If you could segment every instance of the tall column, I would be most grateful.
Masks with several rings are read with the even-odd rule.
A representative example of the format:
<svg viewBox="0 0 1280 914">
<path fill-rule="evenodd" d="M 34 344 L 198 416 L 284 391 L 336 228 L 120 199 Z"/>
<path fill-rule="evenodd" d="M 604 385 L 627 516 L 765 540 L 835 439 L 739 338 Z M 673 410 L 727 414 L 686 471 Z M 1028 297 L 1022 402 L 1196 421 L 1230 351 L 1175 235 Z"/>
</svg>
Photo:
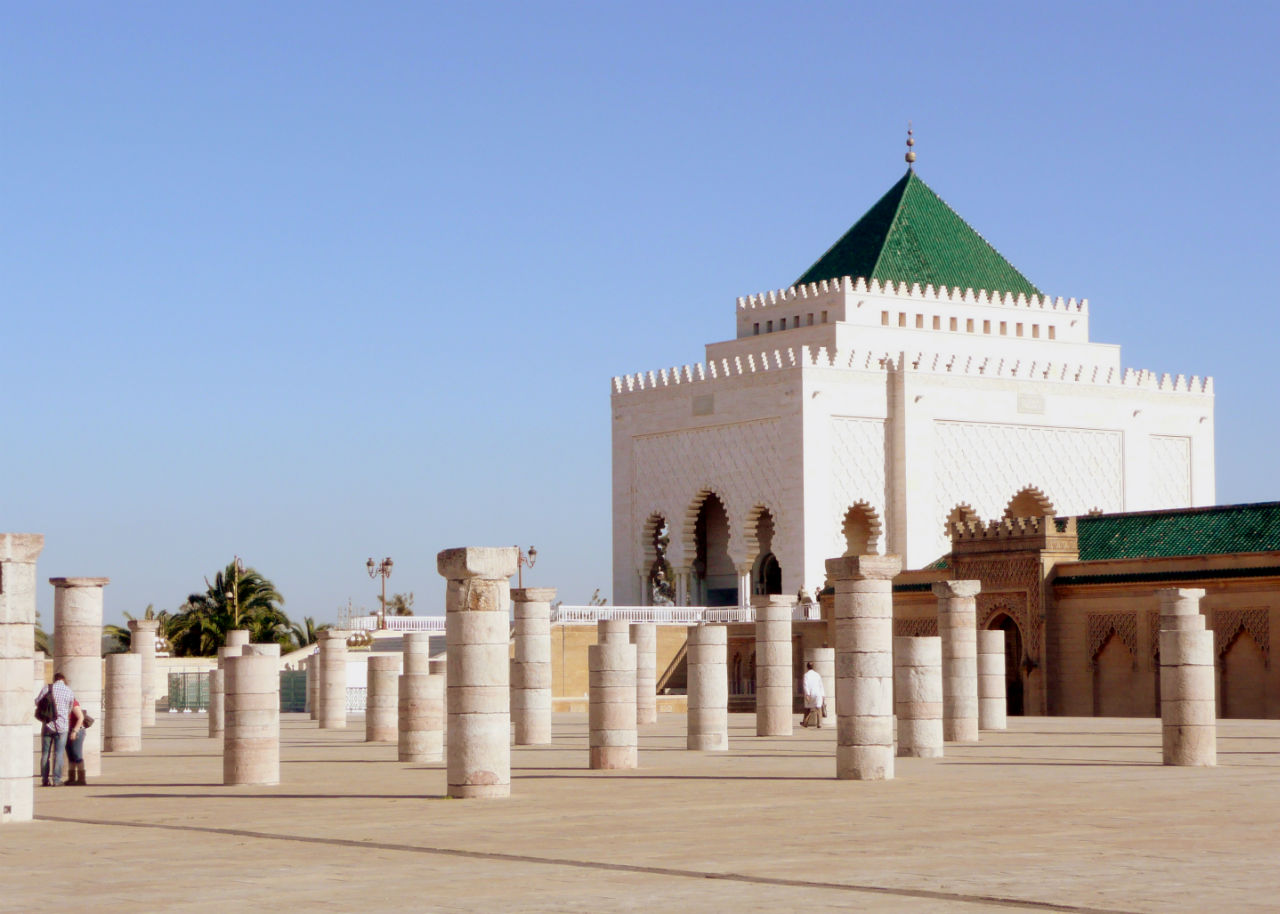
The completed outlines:
<svg viewBox="0 0 1280 914">
<path fill-rule="evenodd" d="M 630 621 L 623 619 L 602 619 L 597 621 L 597 643 L 603 644 L 608 643 L 616 643 L 621 644 L 630 643 Z"/>
<path fill-rule="evenodd" d="M 106 658 L 106 680 L 104 700 L 105 718 L 103 725 L 103 752 L 140 752 L 142 747 L 142 656 L 131 652 L 110 654 Z"/>
<path fill-rule="evenodd" d="M 155 619 L 129 620 L 128 627 L 131 633 L 131 652 L 141 657 L 141 721 L 143 727 L 154 727 L 156 722 L 155 710 L 157 695 L 155 684 L 156 666 L 156 636 L 160 622 Z"/>
<path fill-rule="evenodd" d="M 347 689 L 347 657 L 346 632 L 336 630 L 326 630 L 319 633 L 319 661 L 320 671 L 318 720 L 320 729 L 341 729 L 346 727 L 347 721 L 346 701 Z"/>
<path fill-rule="evenodd" d="M 510 578 L 517 570 L 516 547 L 465 547 L 441 551 L 437 558 L 438 572 L 447 579 L 446 608 L 447 709 L 448 715 L 447 779 L 449 796 L 457 798 L 497 798 L 510 796 L 510 727 L 509 624 Z"/>
<path fill-rule="evenodd" d="M 942 646 L 940 637 L 895 637 L 894 642 L 894 679 L 895 709 L 898 722 L 897 757 L 940 758 L 944 751 L 943 728 Z"/>
<path fill-rule="evenodd" d="M 637 694 L 636 707 L 638 725 L 657 723 L 656 685 L 657 675 L 656 665 L 657 627 L 655 623 L 636 623 L 631 625 L 629 634 L 630 642 L 636 645 L 637 655 L 636 688 Z"/>
<path fill-rule="evenodd" d="M 628 769 L 638 767 L 638 743 L 636 721 L 636 647 L 628 641 L 619 641 L 615 635 L 612 639 L 588 647 L 589 699 L 589 768 L 594 769 Z"/>
<path fill-rule="evenodd" d="M 430 632 L 406 632 L 402 638 L 403 671 L 398 684 L 398 760 L 404 762 L 437 762 L 443 760 L 443 731 L 445 719 L 444 698 L 444 675 L 431 675 L 430 644 Z"/>
<path fill-rule="evenodd" d="M 753 597 L 752 593 L 751 574 L 752 568 L 750 564 L 735 566 L 737 576 L 738 606 L 744 609 L 751 607 Z"/>
<path fill-rule="evenodd" d="M 690 573 L 691 569 L 687 567 L 682 567 L 673 569 L 675 589 L 675 604 L 682 607 L 689 605 L 689 591 Z"/>
<path fill-rule="evenodd" d="M 686 659 L 687 671 L 687 748 L 691 750 L 728 751 L 728 712 L 727 629 L 724 625 L 700 624 L 689 628 Z"/>
<path fill-rule="evenodd" d="M 224 737 L 225 731 L 225 673 L 223 652 L 226 648 L 219 648 L 219 667 L 210 671 L 209 676 L 209 702 L 207 713 L 208 737 L 220 739 Z"/>
<path fill-rule="evenodd" d="M 943 711 L 944 740 L 960 742 L 976 742 L 979 737 L 976 596 L 980 590 L 980 582 L 976 580 L 957 580 L 934 583 L 932 588 L 939 601 L 937 610 L 939 631 L 942 642 Z"/>
<path fill-rule="evenodd" d="M 835 685 L 835 649 L 827 647 L 804 649 L 803 658 L 806 664 L 812 663 L 815 671 L 819 673 L 822 680 L 826 705 L 829 714 L 836 714 L 835 701 L 836 692 Z"/>
<path fill-rule="evenodd" d="M 1159 645 L 1163 764 L 1175 766 L 1216 766 L 1216 724 L 1214 650 L 1213 632 L 1205 630 L 1204 616 L 1199 612 L 1199 602 L 1206 592 L 1202 589 L 1169 588 L 1156 591 L 1160 612 Z"/>
<path fill-rule="evenodd" d="M 33 705 L 46 683 L 46 654 L 42 651 L 35 651 L 33 666 L 33 686 L 32 697 Z M 39 734 L 43 728 L 41 722 L 33 718 L 32 726 L 34 734 Z M 4 660 L 0 657 L 0 669 L 4 668 Z M 0 588 L 4 583 L 0 581 Z M 1 717 L 4 712 L 0 712 Z"/>
<path fill-rule="evenodd" d="M 250 643 L 250 631 L 242 629 L 233 629 L 225 632 L 224 639 L 224 646 L 228 648 L 242 648 Z M 240 652 L 234 652 L 230 655 L 238 656 Z"/>
<path fill-rule="evenodd" d="M 865 555 L 829 559 L 826 563 L 827 576 L 834 581 L 836 627 L 836 695 L 837 729 L 836 774 L 839 779 L 891 779 L 894 775 L 893 733 L 892 580 L 902 567 L 899 555 Z"/>
<path fill-rule="evenodd" d="M 225 785 L 274 785 L 280 782 L 279 746 L 280 721 L 279 714 L 279 663 L 277 658 L 264 654 L 246 654 L 225 657 L 225 691 L 226 722 L 223 746 L 223 773 Z"/>
<path fill-rule="evenodd" d="M 318 686 L 318 656 L 313 652 L 304 658 L 304 667 L 306 675 L 306 710 L 311 720 L 316 720 L 318 716 L 317 700 Z"/>
<path fill-rule="evenodd" d="M 109 578 L 51 578 L 50 582 L 55 588 L 54 610 L 55 672 L 62 672 L 83 709 L 101 723 L 105 723 L 101 637 L 103 610 L 103 589 L 109 582 Z M 87 777 L 98 777 L 101 773 L 101 753 L 104 726 L 87 727 L 84 743 L 85 773 Z"/>
<path fill-rule="evenodd" d="M 794 601 L 789 595 L 756 596 L 751 600 L 755 610 L 756 730 L 758 736 L 789 736 L 793 733 L 794 675 L 792 648 L 792 605 Z"/>
<path fill-rule="evenodd" d="M 36 562 L 45 542 L 42 534 L 0 534 L 0 824 L 31 821 L 33 814 L 33 748 L 32 733 L 33 697 L 31 693 L 36 613 Z M 43 687 L 43 667 L 39 678 Z"/>
<path fill-rule="evenodd" d="M 551 648 L 550 606 L 556 595 L 556 588 L 523 588 L 511 590 L 514 615 L 514 657 L 511 663 L 511 705 L 515 745 L 546 745 L 552 741 Z"/>
<path fill-rule="evenodd" d="M 242 646 L 242 655 L 247 656 L 263 656 L 279 658 L 281 655 L 281 645 L 277 643 L 248 643 Z"/>
<path fill-rule="evenodd" d="M 365 742 L 395 742 L 398 738 L 397 712 L 398 708 L 398 682 L 401 659 L 398 655 L 372 655 L 368 658 L 365 720 L 366 726 Z"/>
<path fill-rule="evenodd" d="M 977 635 L 978 698 L 979 730 L 1003 730 L 1007 728 L 1006 666 L 1005 649 L 1006 636 L 1004 630 L 981 630 Z"/>
</svg>

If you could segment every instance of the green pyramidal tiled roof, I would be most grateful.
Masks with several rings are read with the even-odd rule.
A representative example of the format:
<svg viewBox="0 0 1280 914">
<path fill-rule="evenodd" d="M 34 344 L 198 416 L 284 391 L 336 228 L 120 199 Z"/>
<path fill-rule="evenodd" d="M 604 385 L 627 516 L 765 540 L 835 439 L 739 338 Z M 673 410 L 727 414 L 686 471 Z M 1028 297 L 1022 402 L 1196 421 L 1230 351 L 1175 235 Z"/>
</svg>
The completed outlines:
<svg viewBox="0 0 1280 914">
<path fill-rule="evenodd" d="M 1079 517 L 1077 521 L 1079 560 L 1087 560 L 1198 555 L 1249 552 L 1280 551 L 1280 501 L 1204 508 Z"/>
<path fill-rule="evenodd" d="M 1040 295 L 1040 291 L 942 200 L 911 169 L 816 262 L 796 282 L 800 284 L 851 276 L 897 283 L 902 282 L 1004 293 Z"/>
</svg>

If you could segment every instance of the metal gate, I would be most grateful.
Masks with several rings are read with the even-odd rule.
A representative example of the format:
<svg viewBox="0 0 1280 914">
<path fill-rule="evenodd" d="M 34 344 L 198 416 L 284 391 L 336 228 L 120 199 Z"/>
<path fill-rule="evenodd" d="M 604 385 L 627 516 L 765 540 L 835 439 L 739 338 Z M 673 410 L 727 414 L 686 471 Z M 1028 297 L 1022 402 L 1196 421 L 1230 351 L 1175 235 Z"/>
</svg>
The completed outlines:
<svg viewBox="0 0 1280 914">
<path fill-rule="evenodd" d="M 209 701 L 209 672 L 169 672 L 168 677 L 168 706 L 170 711 L 204 711 L 208 709 Z"/>
<path fill-rule="evenodd" d="M 280 712 L 306 712 L 306 671 L 294 671 L 286 670 L 280 672 Z"/>
</svg>

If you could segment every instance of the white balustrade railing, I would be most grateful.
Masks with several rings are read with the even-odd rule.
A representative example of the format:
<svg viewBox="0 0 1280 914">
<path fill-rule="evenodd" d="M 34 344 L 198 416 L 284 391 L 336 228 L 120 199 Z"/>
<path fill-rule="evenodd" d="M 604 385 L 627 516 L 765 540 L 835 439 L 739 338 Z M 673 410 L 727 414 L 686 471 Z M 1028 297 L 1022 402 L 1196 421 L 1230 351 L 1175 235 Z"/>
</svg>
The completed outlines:
<svg viewBox="0 0 1280 914">
<path fill-rule="evenodd" d="M 445 633 L 445 618 L 441 616 L 386 616 L 385 631 Z M 340 626 L 344 631 L 379 631 L 379 617 L 374 615 L 348 617 Z"/>
<path fill-rule="evenodd" d="M 589 606 L 560 604 L 552 609 L 551 620 L 553 624 L 594 624 L 601 620 L 621 620 L 675 626 L 689 626 L 704 623 L 754 623 L 755 611 L 749 607 L 608 606 Z M 421 631 L 443 634 L 445 630 L 445 618 L 441 616 L 387 616 L 384 631 Z M 375 615 L 349 617 L 343 621 L 342 628 L 349 631 L 379 631 L 379 617 Z M 795 621 L 817 621 L 821 619 L 819 604 L 814 603 L 793 605 L 791 618 Z"/>
</svg>

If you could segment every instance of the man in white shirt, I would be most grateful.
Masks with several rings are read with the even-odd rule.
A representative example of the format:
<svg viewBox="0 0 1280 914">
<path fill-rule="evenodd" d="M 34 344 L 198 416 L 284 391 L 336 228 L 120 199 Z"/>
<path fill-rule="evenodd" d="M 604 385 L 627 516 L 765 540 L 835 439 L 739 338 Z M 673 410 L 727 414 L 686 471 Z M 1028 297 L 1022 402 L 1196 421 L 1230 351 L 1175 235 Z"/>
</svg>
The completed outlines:
<svg viewBox="0 0 1280 914">
<path fill-rule="evenodd" d="M 802 689 L 804 701 L 805 713 L 801 723 L 803 727 L 815 726 L 821 729 L 822 711 L 825 701 L 825 691 L 821 676 L 814 668 L 813 663 L 809 662 L 802 681 Z"/>
</svg>

